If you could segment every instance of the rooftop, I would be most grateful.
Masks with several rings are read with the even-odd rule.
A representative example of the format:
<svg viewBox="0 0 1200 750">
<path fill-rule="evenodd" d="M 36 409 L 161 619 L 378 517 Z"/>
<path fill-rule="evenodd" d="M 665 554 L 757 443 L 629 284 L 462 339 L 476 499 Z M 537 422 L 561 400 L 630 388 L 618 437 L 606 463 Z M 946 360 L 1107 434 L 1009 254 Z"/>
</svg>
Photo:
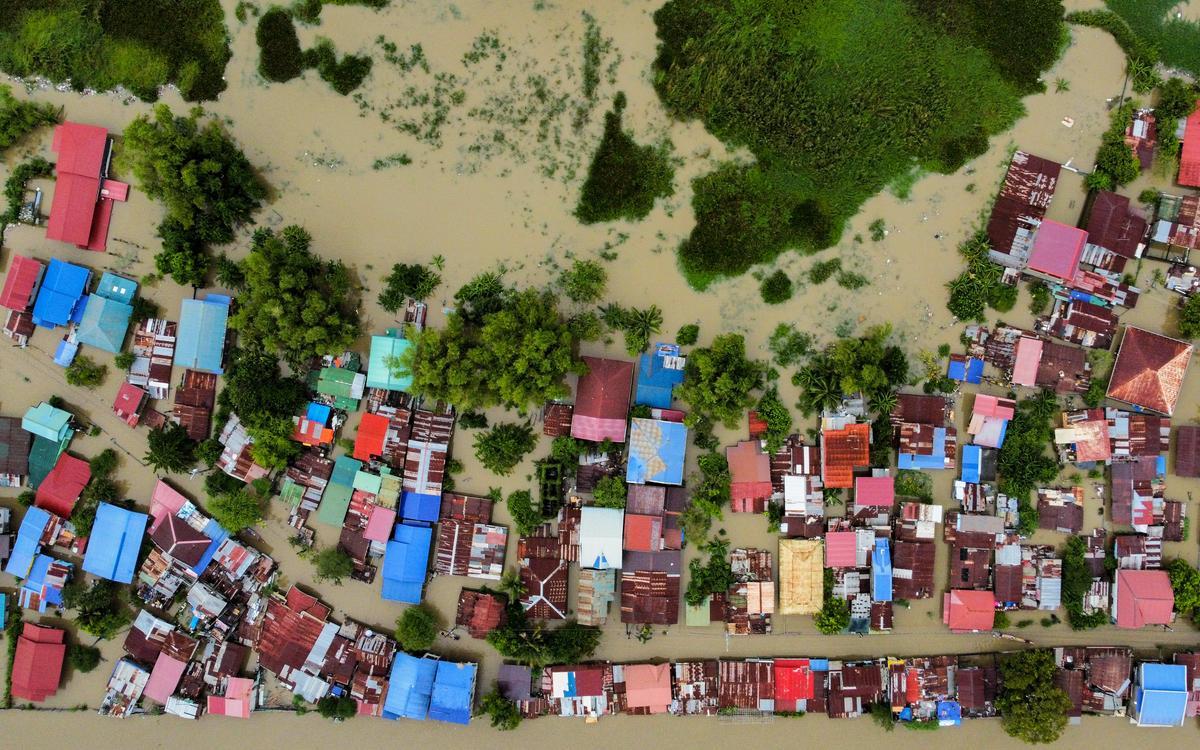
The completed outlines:
<svg viewBox="0 0 1200 750">
<path fill-rule="evenodd" d="M 1179 398 L 1193 349 L 1192 344 L 1132 326 L 1127 326 L 1119 349 L 1107 392 L 1107 397 L 1170 416 Z"/>
<path fill-rule="evenodd" d="M 584 356 L 582 359 L 589 371 L 579 379 L 573 416 L 571 435 L 577 438 L 598 442 L 608 439 L 620 443 L 626 440 L 626 422 L 629 412 L 634 366 L 633 362 Z"/>
</svg>

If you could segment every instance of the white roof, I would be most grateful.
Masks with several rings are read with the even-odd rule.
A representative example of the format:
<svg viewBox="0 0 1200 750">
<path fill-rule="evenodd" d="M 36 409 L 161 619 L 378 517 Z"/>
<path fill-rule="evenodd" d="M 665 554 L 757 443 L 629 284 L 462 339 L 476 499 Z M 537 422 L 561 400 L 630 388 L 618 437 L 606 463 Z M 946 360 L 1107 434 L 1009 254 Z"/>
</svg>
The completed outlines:
<svg viewBox="0 0 1200 750">
<path fill-rule="evenodd" d="M 622 568 L 623 530 L 623 521 L 624 511 L 620 509 L 592 507 L 581 508 L 580 533 L 580 567 L 600 569 L 618 569 Z"/>
</svg>

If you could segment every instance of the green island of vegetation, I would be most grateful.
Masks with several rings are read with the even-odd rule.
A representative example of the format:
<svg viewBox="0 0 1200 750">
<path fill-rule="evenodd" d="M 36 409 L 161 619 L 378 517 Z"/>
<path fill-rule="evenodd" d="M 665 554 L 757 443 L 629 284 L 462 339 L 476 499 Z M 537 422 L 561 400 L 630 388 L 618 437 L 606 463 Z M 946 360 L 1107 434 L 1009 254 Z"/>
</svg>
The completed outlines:
<svg viewBox="0 0 1200 750">
<path fill-rule="evenodd" d="M 635 220 L 644 218 L 652 210 L 655 200 L 672 194 L 674 172 L 669 155 L 669 144 L 643 146 L 636 143 L 621 124 L 626 100 L 623 93 L 619 93 L 614 100 L 613 110 L 605 115 L 604 133 L 589 169 L 575 214 L 585 224 L 622 219 Z"/>
<path fill-rule="evenodd" d="M 1000 4 L 984 0 L 945 3 L 932 0 L 840 0 L 808 4 L 771 0 L 737 3 L 672 0 L 654 14 L 660 44 L 655 64 L 655 86 L 667 110 L 681 119 L 700 118 L 709 131 L 731 146 L 748 148 L 757 159 L 752 165 L 728 163 L 695 181 L 693 205 L 697 225 L 679 249 L 681 266 L 690 283 L 701 289 L 720 277 L 737 275 L 789 248 L 811 252 L 836 244 L 845 223 L 865 200 L 913 169 L 950 173 L 986 150 L 989 136 L 1009 128 L 1023 112 L 1020 96 L 1041 90 L 1040 74 L 1056 60 L 1066 39 L 1060 0 L 1021 0 Z"/>
<path fill-rule="evenodd" d="M 256 28 L 256 40 L 260 50 L 259 74 L 268 81 L 282 83 L 301 76 L 306 69 L 312 69 L 338 93 L 344 96 L 358 88 L 370 73 L 373 63 L 369 56 L 346 54 L 339 61 L 333 41 L 319 36 L 313 47 L 307 50 L 301 49 L 293 20 L 294 11 L 275 6 L 263 13 Z M 303 9 L 306 5 L 301 3 L 298 7 Z"/>
</svg>

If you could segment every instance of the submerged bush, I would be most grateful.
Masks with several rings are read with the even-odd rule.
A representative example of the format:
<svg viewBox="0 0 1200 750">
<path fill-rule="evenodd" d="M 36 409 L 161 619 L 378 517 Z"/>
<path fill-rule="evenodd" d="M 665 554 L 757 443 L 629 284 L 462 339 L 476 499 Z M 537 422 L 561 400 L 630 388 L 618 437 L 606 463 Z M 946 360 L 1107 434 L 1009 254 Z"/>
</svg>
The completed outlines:
<svg viewBox="0 0 1200 750">
<path fill-rule="evenodd" d="M 279 7 L 272 7 L 260 17 L 256 31 L 256 38 L 260 51 L 259 74 L 269 81 L 285 82 L 300 76 L 304 68 L 304 57 L 292 18 L 289 12 Z"/>
<path fill-rule="evenodd" d="M 606 114 L 604 134 L 590 166 L 575 213 L 578 219 L 586 224 L 623 219 L 632 220 L 643 219 L 652 210 L 655 200 L 672 194 L 674 171 L 669 158 L 667 146 L 641 146 L 622 127 L 624 96 L 618 94 L 613 111 Z"/>
</svg>

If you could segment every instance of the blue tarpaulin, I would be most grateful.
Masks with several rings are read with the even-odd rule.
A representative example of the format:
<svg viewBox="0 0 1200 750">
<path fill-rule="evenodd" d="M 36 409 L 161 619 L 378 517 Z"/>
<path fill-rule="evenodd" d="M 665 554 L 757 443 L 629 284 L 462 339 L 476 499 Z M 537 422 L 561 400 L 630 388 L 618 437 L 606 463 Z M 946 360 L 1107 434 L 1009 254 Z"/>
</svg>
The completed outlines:
<svg viewBox="0 0 1200 750">
<path fill-rule="evenodd" d="M 84 571 L 101 578 L 127 584 L 132 582 L 142 539 L 148 522 L 148 515 L 131 511 L 106 503 L 102 503 L 98 506 L 82 567 Z"/>
<path fill-rule="evenodd" d="M 956 701 L 939 701 L 937 704 L 937 717 L 940 726 L 957 726 L 961 725 L 962 720 L 960 704 Z"/>
<path fill-rule="evenodd" d="M 407 524 L 400 524 L 395 527 L 392 540 L 387 543 L 382 568 L 382 599 L 417 604 L 422 601 L 432 537 L 432 528 Z"/>
<path fill-rule="evenodd" d="M 381 714 L 386 719 L 404 718 L 424 721 L 428 715 L 438 664 L 435 660 L 417 657 L 399 651 L 394 659 L 389 679 L 387 692 Z"/>
<path fill-rule="evenodd" d="M 962 481 L 972 484 L 978 484 L 981 482 L 980 477 L 980 473 L 982 462 L 982 450 L 979 446 L 967 444 L 963 447 L 962 458 L 962 470 L 961 475 Z"/>
<path fill-rule="evenodd" d="M 436 522 L 439 518 L 441 503 L 441 496 L 435 495 L 403 491 L 401 501 L 401 517 L 406 521 L 414 521 L 430 523 Z"/>
<path fill-rule="evenodd" d="M 974 384 L 981 384 L 984 366 L 982 359 L 957 357 L 950 360 L 947 373 L 948 377 L 954 380 Z"/>
<path fill-rule="evenodd" d="M 442 661 L 438 663 L 429 709 L 429 718 L 433 720 L 465 725 L 469 723 L 471 717 L 476 671 L 475 664 Z"/>
</svg>

